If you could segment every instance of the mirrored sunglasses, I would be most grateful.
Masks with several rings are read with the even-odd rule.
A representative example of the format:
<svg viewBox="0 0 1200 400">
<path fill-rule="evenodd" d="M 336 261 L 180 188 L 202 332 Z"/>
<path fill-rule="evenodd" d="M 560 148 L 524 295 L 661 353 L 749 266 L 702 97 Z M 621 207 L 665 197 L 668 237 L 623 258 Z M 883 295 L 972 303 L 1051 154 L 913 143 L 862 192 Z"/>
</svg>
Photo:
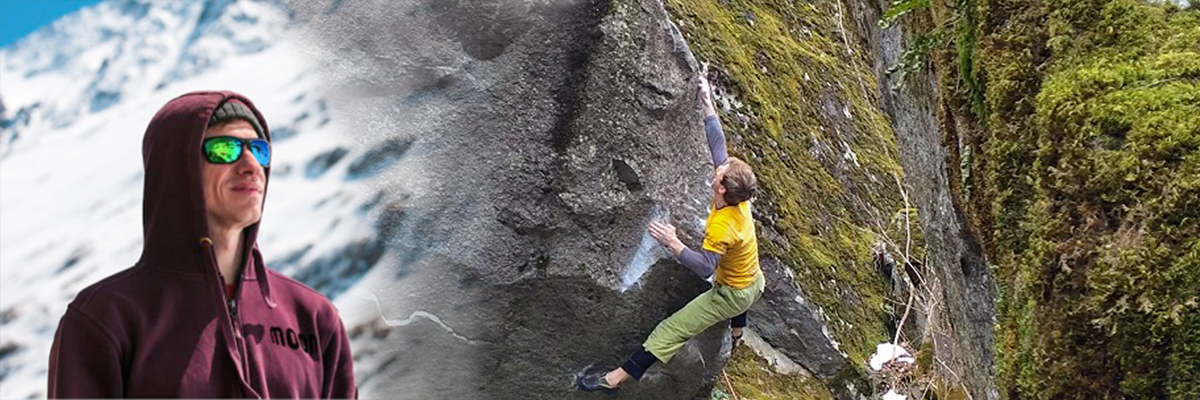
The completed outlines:
<svg viewBox="0 0 1200 400">
<path fill-rule="evenodd" d="M 265 168 L 270 167 L 271 150 L 269 142 L 263 139 L 245 139 L 228 136 L 220 136 L 204 139 L 202 147 L 205 158 L 210 162 L 216 164 L 228 164 L 236 162 L 241 156 L 244 148 L 248 148 L 253 156 L 260 165 Z"/>
</svg>

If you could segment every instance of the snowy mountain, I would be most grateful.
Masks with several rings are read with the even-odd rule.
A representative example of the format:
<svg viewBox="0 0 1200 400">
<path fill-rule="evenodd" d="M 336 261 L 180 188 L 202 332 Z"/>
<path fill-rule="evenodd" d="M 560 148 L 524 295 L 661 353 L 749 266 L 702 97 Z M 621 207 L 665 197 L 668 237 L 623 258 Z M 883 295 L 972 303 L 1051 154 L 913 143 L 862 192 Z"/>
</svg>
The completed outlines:
<svg viewBox="0 0 1200 400">
<path fill-rule="evenodd" d="M 150 118 L 167 100 L 192 90 L 234 89 L 254 100 L 270 124 L 275 142 L 275 159 L 259 242 L 269 266 L 294 276 L 339 301 L 382 256 L 382 245 L 369 222 L 374 219 L 368 176 L 382 166 L 377 152 L 362 151 L 367 145 L 344 134 L 320 89 L 318 68 L 294 34 L 296 24 L 286 6 L 274 2 L 218 0 L 203 2 L 142 1 L 111 1 L 77 11 L 0 51 L 0 286 L 0 398 L 45 397 L 48 353 L 59 318 L 78 291 L 106 276 L 133 265 L 141 251 L 142 188 L 141 139 Z"/>
</svg>

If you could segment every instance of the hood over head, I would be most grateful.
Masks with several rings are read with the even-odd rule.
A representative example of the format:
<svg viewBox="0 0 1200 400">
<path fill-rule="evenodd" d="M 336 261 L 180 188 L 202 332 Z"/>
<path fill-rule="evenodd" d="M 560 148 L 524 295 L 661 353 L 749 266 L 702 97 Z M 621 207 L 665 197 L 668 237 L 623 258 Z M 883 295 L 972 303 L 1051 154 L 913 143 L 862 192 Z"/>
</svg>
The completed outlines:
<svg viewBox="0 0 1200 400">
<path fill-rule="evenodd" d="M 145 177 L 143 213 L 144 248 L 138 265 L 187 274 L 202 274 L 217 278 L 219 272 L 212 258 L 205 253 L 211 252 L 212 243 L 209 237 L 201 171 L 203 136 L 210 120 L 218 108 L 228 101 L 236 101 L 245 105 L 258 121 L 251 121 L 264 139 L 270 141 L 268 124 L 250 100 L 239 94 L 227 91 L 202 91 L 188 93 L 171 100 L 161 108 L 151 120 L 144 137 L 142 151 Z M 258 282 L 265 301 L 273 309 L 275 305 L 270 295 L 270 287 L 264 263 L 257 250 L 256 239 L 260 223 L 256 223 L 244 229 L 245 253 L 241 256 L 245 263 L 242 270 L 243 277 L 254 277 Z M 264 203 L 270 176 L 270 168 L 265 168 Z"/>
</svg>

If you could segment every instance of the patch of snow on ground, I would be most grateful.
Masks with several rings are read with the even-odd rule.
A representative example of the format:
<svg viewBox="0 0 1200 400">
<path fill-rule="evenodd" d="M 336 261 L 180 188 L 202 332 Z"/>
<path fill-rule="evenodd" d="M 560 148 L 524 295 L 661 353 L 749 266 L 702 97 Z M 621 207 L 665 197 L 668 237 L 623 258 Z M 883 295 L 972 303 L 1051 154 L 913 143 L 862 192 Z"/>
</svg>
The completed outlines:
<svg viewBox="0 0 1200 400">
<path fill-rule="evenodd" d="M 906 396 L 898 394 L 894 390 L 890 390 L 882 396 L 882 400 L 906 400 Z"/>
<path fill-rule="evenodd" d="M 869 365 L 873 371 L 879 371 L 886 364 L 893 361 L 903 363 L 911 363 L 916 361 L 903 347 L 889 343 L 882 343 L 877 346 L 877 351 L 870 357 Z"/>
</svg>

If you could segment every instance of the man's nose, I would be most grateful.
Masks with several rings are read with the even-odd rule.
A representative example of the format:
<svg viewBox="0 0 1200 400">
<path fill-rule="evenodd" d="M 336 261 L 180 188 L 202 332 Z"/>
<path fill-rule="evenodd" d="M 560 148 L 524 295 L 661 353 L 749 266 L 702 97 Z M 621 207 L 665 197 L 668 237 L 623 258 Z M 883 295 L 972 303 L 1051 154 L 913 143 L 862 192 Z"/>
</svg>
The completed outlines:
<svg viewBox="0 0 1200 400">
<path fill-rule="evenodd" d="M 237 174 L 247 174 L 262 173 L 264 170 L 248 147 L 242 148 L 242 153 L 236 163 Z"/>
</svg>

